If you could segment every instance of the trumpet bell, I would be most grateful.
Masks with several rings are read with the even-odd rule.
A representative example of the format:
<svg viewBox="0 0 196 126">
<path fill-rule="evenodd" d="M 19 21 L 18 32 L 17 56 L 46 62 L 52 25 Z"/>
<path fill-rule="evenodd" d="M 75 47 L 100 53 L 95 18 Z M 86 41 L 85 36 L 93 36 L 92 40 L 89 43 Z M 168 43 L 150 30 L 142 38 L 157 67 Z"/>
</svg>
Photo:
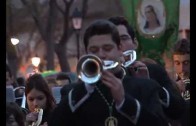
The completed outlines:
<svg viewBox="0 0 196 126">
<path fill-rule="evenodd" d="M 93 84 L 97 82 L 100 78 L 102 74 L 103 70 L 109 70 L 114 74 L 121 70 L 121 66 L 120 66 L 119 62 L 117 62 L 109 60 L 103 60 L 103 61 L 98 57 L 97 56 L 92 54 L 88 54 L 81 57 L 77 65 L 76 71 L 77 71 L 78 78 L 80 79 L 87 84 Z"/>
<path fill-rule="evenodd" d="M 87 54 L 89 55 L 85 55 L 81 57 L 77 65 L 77 69 L 76 67 L 78 77 L 84 82 L 88 84 L 92 84 L 96 82 L 100 79 L 102 71 L 103 70 L 102 63 L 99 57 L 96 56 L 92 54 Z"/>
</svg>

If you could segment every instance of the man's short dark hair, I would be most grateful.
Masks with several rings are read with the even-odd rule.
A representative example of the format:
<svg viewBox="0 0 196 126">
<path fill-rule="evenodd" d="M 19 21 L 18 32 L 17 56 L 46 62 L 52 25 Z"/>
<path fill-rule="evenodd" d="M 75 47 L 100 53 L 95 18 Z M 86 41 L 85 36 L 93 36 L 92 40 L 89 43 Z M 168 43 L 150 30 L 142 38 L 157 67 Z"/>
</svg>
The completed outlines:
<svg viewBox="0 0 196 126">
<path fill-rule="evenodd" d="M 104 19 L 100 19 L 93 22 L 93 23 L 89 25 L 89 26 L 86 30 L 84 34 L 84 43 L 85 49 L 87 52 L 87 48 L 89 41 L 90 38 L 95 35 L 100 35 L 111 34 L 112 39 L 117 45 L 118 47 L 120 44 L 120 38 L 119 33 L 115 25 L 109 21 Z"/>
<path fill-rule="evenodd" d="M 19 86 L 25 86 L 25 78 L 21 77 L 17 77 L 19 78 L 16 78 L 16 80 Z"/>
<path fill-rule="evenodd" d="M 70 83 L 71 83 L 71 79 L 70 79 L 69 75 L 63 72 L 61 72 L 57 74 L 56 80 L 68 80 L 69 82 Z"/>
<path fill-rule="evenodd" d="M 115 16 L 117 17 L 109 17 L 111 18 L 107 19 L 116 25 L 124 25 L 126 28 L 128 32 L 131 37 L 132 41 L 134 41 L 135 35 L 133 28 L 132 29 L 131 24 L 130 26 L 128 22 L 124 17 L 120 16 Z"/>
<path fill-rule="evenodd" d="M 173 53 L 174 54 L 178 54 L 182 55 L 186 54 L 190 54 L 190 41 L 189 43 L 188 39 L 182 39 L 178 40 L 174 46 Z"/>
</svg>

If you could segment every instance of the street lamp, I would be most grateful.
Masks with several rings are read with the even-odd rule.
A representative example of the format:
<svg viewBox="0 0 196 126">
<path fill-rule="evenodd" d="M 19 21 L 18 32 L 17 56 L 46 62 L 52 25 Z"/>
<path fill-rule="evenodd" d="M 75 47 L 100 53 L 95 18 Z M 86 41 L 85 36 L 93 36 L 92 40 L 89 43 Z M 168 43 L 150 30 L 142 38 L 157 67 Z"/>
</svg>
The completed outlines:
<svg viewBox="0 0 196 126">
<path fill-rule="evenodd" d="M 11 38 L 11 42 L 13 45 L 17 45 L 19 43 L 19 39 L 15 38 Z"/>
<path fill-rule="evenodd" d="M 35 73 L 39 72 L 38 67 L 40 63 L 41 60 L 40 57 L 38 57 L 37 55 L 31 59 L 32 63 L 34 67 L 34 72 L 37 72 Z"/>
<path fill-rule="evenodd" d="M 20 56 L 20 51 L 18 47 L 19 41 L 20 43 L 19 39 L 15 38 L 12 38 L 10 39 L 13 46 L 12 47 L 14 48 L 15 56 L 13 58 L 9 59 L 13 72 L 14 79 L 15 77 L 16 79 L 17 72 L 20 65 L 20 60 L 21 56 L 20 58 L 21 54 Z"/>
<path fill-rule="evenodd" d="M 79 45 L 80 47 L 79 42 L 79 34 L 82 24 L 82 13 L 77 9 L 79 8 L 75 8 L 74 12 L 73 10 L 72 19 L 72 23 L 74 28 L 76 32 L 77 44 L 77 59 L 79 59 L 80 55 L 80 51 L 79 48 L 80 48 Z"/>
<path fill-rule="evenodd" d="M 18 40 L 20 39 L 15 38 L 11 38 L 11 41 L 12 45 L 16 46 L 14 47 L 16 50 L 16 55 L 19 56 L 20 56 L 19 50 L 17 45 L 18 45 L 20 41 Z"/>
</svg>

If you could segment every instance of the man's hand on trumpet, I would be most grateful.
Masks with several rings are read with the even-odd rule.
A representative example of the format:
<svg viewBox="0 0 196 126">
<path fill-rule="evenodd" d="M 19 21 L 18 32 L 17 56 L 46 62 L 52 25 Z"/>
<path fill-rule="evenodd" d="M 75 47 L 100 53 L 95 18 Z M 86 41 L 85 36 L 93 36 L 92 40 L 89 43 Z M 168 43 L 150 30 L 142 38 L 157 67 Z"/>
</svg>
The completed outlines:
<svg viewBox="0 0 196 126">
<path fill-rule="evenodd" d="M 103 71 L 102 77 L 101 79 L 103 83 L 104 84 L 109 88 L 113 98 L 114 99 L 117 106 L 121 104 L 123 102 L 125 93 L 124 90 L 123 83 L 122 85 L 122 80 L 118 78 L 111 72 L 107 70 L 105 71 Z"/>
<path fill-rule="evenodd" d="M 129 70 L 131 75 L 136 77 L 145 78 L 149 79 L 150 77 L 149 78 L 149 73 L 148 69 L 146 65 L 140 61 L 136 61 L 134 62 L 132 63 L 134 64 L 130 64 L 132 65 L 128 67 Z"/>
</svg>

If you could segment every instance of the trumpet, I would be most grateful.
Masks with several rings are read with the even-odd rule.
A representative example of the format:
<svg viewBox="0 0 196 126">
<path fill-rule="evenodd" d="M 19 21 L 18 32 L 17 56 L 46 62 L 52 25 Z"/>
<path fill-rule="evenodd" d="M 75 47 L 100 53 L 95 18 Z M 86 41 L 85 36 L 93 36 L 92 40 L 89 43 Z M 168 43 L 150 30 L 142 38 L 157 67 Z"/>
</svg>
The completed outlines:
<svg viewBox="0 0 196 126">
<path fill-rule="evenodd" d="M 39 108 L 35 108 L 35 110 L 34 111 L 38 113 L 38 118 L 36 122 L 33 122 L 31 126 L 39 126 L 41 124 L 43 113 L 43 109 Z"/>
<path fill-rule="evenodd" d="M 113 61 L 109 60 L 105 60 L 103 61 L 98 57 L 97 56 L 92 54 L 88 54 L 81 57 L 77 65 L 76 71 L 77 71 L 78 78 L 80 79 L 87 84 L 92 84 L 97 82 L 100 78 L 103 70 L 110 70 L 114 73 L 116 73 L 122 69 L 124 74 L 120 77 L 123 78 L 125 74 L 126 73 L 124 69 L 123 70 L 120 63 L 118 62 Z"/>
<path fill-rule="evenodd" d="M 185 86 L 186 88 L 184 89 L 189 90 L 190 90 L 190 79 L 188 77 L 187 79 L 183 79 L 184 84 L 185 82 Z"/>
<path fill-rule="evenodd" d="M 186 100 L 189 100 L 190 98 L 190 79 L 188 77 L 187 79 L 183 79 L 183 81 L 185 85 L 185 91 L 181 93 L 182 97 Z"/>
<path fill-rule="evenodd" d="M 189 74 L 182 73 L 181 75 L 177 74 L 176 75 L 176 81 L 182 80 L 184 84 L 185 88 L 185 91 L 181 92 L 181 96 L 185 99 L 183 100 L 189 100 L 190 98 L 190 79 L 187 75 Z"/>
<path fill-rule="evenodd" d="M 132 64 L 136 59 L 137 58 L 136 51 L 132 50 L 128 50 L 124 52 L 123 53 L 123 54 L 125 61 L 126 62 L 122 63 L 122 66 L 126 68 Z"/>
</svg>

